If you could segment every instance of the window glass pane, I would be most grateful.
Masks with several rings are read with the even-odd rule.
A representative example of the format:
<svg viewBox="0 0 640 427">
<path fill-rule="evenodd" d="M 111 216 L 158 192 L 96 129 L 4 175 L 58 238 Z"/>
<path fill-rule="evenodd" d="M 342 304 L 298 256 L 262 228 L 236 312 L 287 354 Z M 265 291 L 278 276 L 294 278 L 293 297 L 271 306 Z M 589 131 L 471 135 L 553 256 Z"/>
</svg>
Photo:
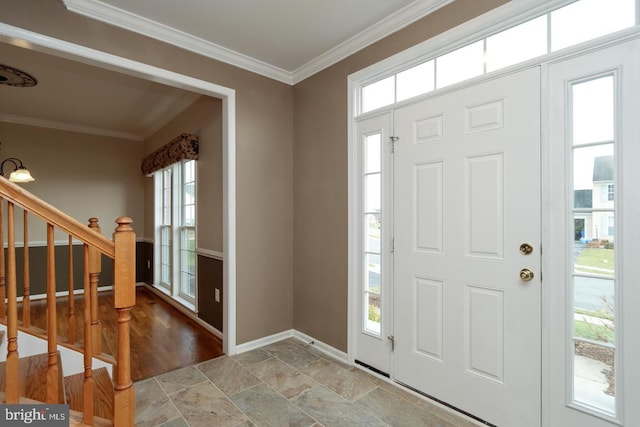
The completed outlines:
<svg viewBox="0 0 640 427">
<path fill-rule="evenodd" d="M 195 251 L 195 230 L 191 229 L 184 229 L 182 235 L 183 235 L 182 248 L 183 250 L 188 251 Z"/>
<path fill-rule="evenodd" d="M 592 343 L 579 340 L 575 342 L 574 365 L 574 401 L 596 408 L 606 413 L 613 415 L 615 414 L 615 393 L 614 370 L 615 349 L 602 346 Z"/>
<path fill-rule="evenodd" d="M 195 253 L 185 250 L 181 251 L 182 257 L 181 261 L 182 265 L 182 271 L 191 274 L 195 274 Z"/>
<path fill-rule="evenodd" d="M 444 55 L 440 57 L 436 58 L 436 87 L 440 88 L 484 74 L 484 43 L 482 40 L 466 46 Z"/>
<path fill-rule="evenodd" d="M 487 72 L 489 72 L 533 58 L 547 53 L 547 17 L 545 15 L 514 27 L 487 38 L 486 45 L 486 64 Z"/>
<path fill-rule="evenodd" d="M 606 277 L 613 279 L 615 275 L 615 246 L 613 239 L 593 238 L 587 238 L 583 240 L 576 241 L 574 247 L 574 269 L 575 273 Z M 613 224 L 614 218 L 613 213 L 597 213 L 602 215 L 597 219 L 602 225 L 606 233 L 613 232 Z M 612 297 L 613 293 L 607 296 L 603 293 L 599 293 L 596 298 L 600 299 Z M 607 282 L 601 287 L 613 290 L 613 284 Z M 579 280 L 581 286 L 590 280 Z M 589 223 L 587 220 L 585 228 L 589 228 Z M 579 233 L 578 226 L 574 232 Z"/>
<path fill-rule="evenodd" d="M 581 0 L 559 9 L 551 13 L 551 50 L 554 51 L 629 27 L 635 25 L 635 0 Z"/>
<path fill-rule="evenodd" d="M 172 195 L 171 188 L 171 169 L 163 170 L 162 172 L 162 224 L 167 225 L 171 224 L 171 199 Z"/>
<path fill-rule="evenodd" d="M 388 105 L 393 104 L 395 100 L 395 76 L 392 76 L 366 86 L 362 87 L 362 112 L 372 111 L 373 110 Z"/>
<path fill-rule="evenodd" d="M 365 264 L 366 283 L 365 290 L 378 294 L 380 293 L 380 275 L 381 271 L 380 264 L 381 256 L 378 254 L 365 254 Z"/>
<path fill-rule="evenodd" d="M 187 182 L 191 182 L 195 181 L 195 161 L 191 160 L 189 161 L 184 162 L 184 181 Z"/>
<path fill-rule="evenodd" d="M 365 217 L 365 251 L 373 253 L 380 253 L 381 241 L 381 214 L 366 214 Z"/>
<path fill-rule="evenodd" d="M 195 206 L 193 205 L 189 205 L 184 207 L 184 218 L 183 225 L 188 226 L 195 226 Z"/>
<path fill-rule="evenodd" d="M 364 176 L 365 178 L 365 212 L 370 213 L 375 213 L 380 212 L 381 206 L 381 178 L 379 173 Z"/>
<path fill-rule="evenodd" d="M 573 124 L 572 128 L 574 145 L 593 142 L 610 141 L 614 140 L 614 81 L 612 76 L 608 76 L 577 84 L 572 86 L 572 94 Z"/>
<path fill-rule="evenodd" d="M 396 102 L 400 101 L 422 94 L 435 90 L 434 75 L 435 75 L 434 60 L 429 61 L 413 67 L 396 75 L 396 89 L 397 93 L 396 98 Z"/>
<path fill-rule="evenodd" d="M 188 182 L 183 186 L 184 190 L 183 199 L 183 204 L 188 205 L 192 205 L 194 204 L 196 200 L 195 187 L 195 182 Z"/>
<path fill-rule="evenodd" d="M 170 275 L 170 266 L 168 265 L 162 265 L 162 269 L 161 267 L 162 272 L 162 276 L 161 283 L 166 284 L 171 284 Z"/>
<path fill-rule="evenodd" d="M 609 184 L 613 184 L 615 176 L 614 161 L 614 145 L 612 143 L 593 146 L 574 148 L 573 167 L 574 208 L 614 208 L 614 201 L 608 201 Z M 602 197 L 603 190 L 608 197 Z"/>
<path fill-rule="evenodd" d="M 195 298 L 195 276 L 191 274 L 185 272 L 181 274 L 181 293 L 183 297 L 186 297 L 186 299 L 191 299 Z"/>
<path fill-rule="evenodd" d="M 573 332 L 575 343 L 574 366 L 574 400 L 613 414 L 615 409 L 614 356 L 615 351 L 614 286 L 614 280 L 592 277 L 574 276 L 574 315 Z M 586 248 L 582 253 L 590 249 Z"/>
<path fill-rule="evenodd" d="M 381 330 L 381 312 L 380 295 L 374 294 L 365 293 L 365 329 L 369 332 L 379 335 Z"/>
<path fill-rule="evenodd" d="M 380 172 L 381 168 L 381 136 L 380 132 L 375 134 L 365 136 L 365 173 Z"/>
</svg>

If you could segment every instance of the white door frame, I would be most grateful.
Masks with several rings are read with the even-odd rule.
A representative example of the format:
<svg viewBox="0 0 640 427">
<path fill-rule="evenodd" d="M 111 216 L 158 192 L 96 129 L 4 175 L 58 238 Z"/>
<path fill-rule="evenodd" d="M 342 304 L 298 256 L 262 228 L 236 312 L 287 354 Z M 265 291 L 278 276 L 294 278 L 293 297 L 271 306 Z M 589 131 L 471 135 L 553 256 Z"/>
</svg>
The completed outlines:
<svg viewBox="0 0 640 427">
<path fill-rule="evenodd" d="M 477 83 L 489 78 L 521 70 L 534 65 L 542 65 L 543 75 L 549 63 L 595 50 L 639 36 L 640 25 L 607 36 L 518 64 L 505 69 L 438 90 L 422 96 L 358 115 L 359 87 L 452 50 L 514 25 L 536 17 L 543 13 L 571 2 L 573 0 L 512 0 L 512 1 L 415 46 L 348 76 L 348 177 L 349 237 L 348 254 L 349 258 L 348 289 L 348 360 L 353 365 L 356 354 L 356 338 L 358 331 L 357 304 L 359 304 L 359 275 L 356 270 L 360 263 L 356 233 L 360 226 L 358 212 L 354 203 L 362 197 L 355 165 L 359 162 L 356 132 L 356 118 L 360 120 L 435 96 L 441 93 Z M 541 331 L 543 339 L 542 346 L 542 403 L 546 404 L 549 395 L 544 379 L 549 376 L 548 360 L 550 353 L 548 344 L 545 340 L 550 327 L 548 311 L 549 291 L 547 282 L 542 279 L 542 320 Z M 548 206 L 544 191 L 551 185 L 548 179 L 550 170 L 549 159 L 545 158 L 549 145 L 548 119 L 543 114 L 541 121 L 541 172 L 542 206 Z M 549 211 L 542 210 L 541 238 L 543 245 L 549 241 L 546 224 L 550 222 Z M 547 83 L 543 77 L 541 105 L 546 106 L 549 100 L 546 96 Z M 548 426 L 550 422 L 543 411 L 542 426 Z M 543 271 L 545 266 L 543 257 Z"/>
<path fill-rule="evenodd" d="M 6 24 L 0 22 L 0 41 L 6 43 L 49 54 L 71 60 L 107 69 L 124 74 L 213 97 L 222 100 L 223 130 L 223 291 L 224 298 L 223 305 L 223 352 L 229 355 L 236 354 L 236 202 L 235 198 L 236 176 L 236 137 L 235 133 L 236 121 L 235 90 L 188 76 L 73 43 Z"/>
</svg>

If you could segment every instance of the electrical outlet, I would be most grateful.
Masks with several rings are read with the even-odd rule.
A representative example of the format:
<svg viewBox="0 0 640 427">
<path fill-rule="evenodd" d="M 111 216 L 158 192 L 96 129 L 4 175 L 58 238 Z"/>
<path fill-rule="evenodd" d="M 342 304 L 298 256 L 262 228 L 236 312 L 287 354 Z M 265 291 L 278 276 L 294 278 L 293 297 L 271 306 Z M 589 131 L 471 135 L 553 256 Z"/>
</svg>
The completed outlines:
<svg viewBox="0 0 640 427">
<path fill-rule="evenodd" d="M 214 294 L 215 302 L 220 302 L 220 290 L 217 288 L 215 288 Z"/>
</svg>

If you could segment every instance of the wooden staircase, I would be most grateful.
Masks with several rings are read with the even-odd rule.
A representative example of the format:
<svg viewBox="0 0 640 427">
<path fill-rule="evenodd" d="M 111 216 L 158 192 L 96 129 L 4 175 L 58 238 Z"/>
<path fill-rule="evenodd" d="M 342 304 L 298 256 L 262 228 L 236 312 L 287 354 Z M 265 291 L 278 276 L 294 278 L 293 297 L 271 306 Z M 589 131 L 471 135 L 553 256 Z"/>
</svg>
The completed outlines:
<svg viewBox="0 0 640 427">
<path fill-rule="evenodd" d="M 48 355 L 44 353 L 36 355 L 19 358 L 20 376 L 20 396 L 36 402 L 45 402 L 47 398 L 47 381 Z M 95 392 L 93 402 L 94 416 L 107 420 L 113 420 L 114 413 L 113 390 L 114 386 L 107 368 L 102 367 L 93 370 L 93 379 Z M 48 403 L 60 403 L 69 405 L 70 410 L 80 412 L 84 411 L 84 373 L 79 373 L 63 377 L 62 371 L 58 376 L 57 387 L 59 391 L 57 401 Z M 5 362 L 0 362 L 0 391 L 5 392 L 6 381 L 5 376 Z M 60 352 L 57 352 L 58 363 L 61 363 Z"/>
<path fill-rule="evenodd" d="M 117 426 L 133 426 L 135 422 L 135 395 L 131 379 L 129 330 L 130 310 L 135 304 L 135 237 L 130 218 L 122 217 L 116 220 L 117 225 L 111 241 L 102 235 L 96 218 L 91 218 L 86 226 L 0 176 L 0 242 L 7 241 L 4 250 L 0 251 L 0 323 L 6 325 L 7 354 L 6 361 L 0 363 L 0 404 L 35 403 L 68 404 L 70 411 L 70 425 Z M 29 220 L 32 216 L 45 222 L 47 241 L 46 280 L 47 324 L 46 331 L 32 327 L 30 318 Z M 68 278 L 68 316 L 58 317 L 56 311 L 56 268 L 54 235 L 61 232 L 67 233 L 69 241 L 69 271 L 73 272 L 73 241 L 83 244 L 83 277 L 84 305 L 82 314 L 75 313 L 73 273 Z M 114 308 L 118 317 L 116 355 L 102 355 L 102 333 L 99 314 L 105 307 L 98 307 L 97 293 L 102 255 L 113 259 L 114 272 L 113 277 Z M 24 247 L 22 281 L 22 295 L 18 295 L 16 264 L 15 206 L 23 210 Z M 18 345 L 18 331 L 46 340 L 46 353 L 20 357 Z M 69 349 L 83 354 L 76 370 L 81 372 L 64 377 L 60 351 Z M 105 368 L 93 369 L 95 358 L 113 360 L 113 379 Z M 75 322 L 82 322 L 83 337 L 75 337 Z M 22 299 L 22 318 L 18 319 L 18 297 Z M 60 330 L 68 331 L 66 336 L 60 336 Z M 64 322 L 65 328 L 58 327 Z"/>
</svg>

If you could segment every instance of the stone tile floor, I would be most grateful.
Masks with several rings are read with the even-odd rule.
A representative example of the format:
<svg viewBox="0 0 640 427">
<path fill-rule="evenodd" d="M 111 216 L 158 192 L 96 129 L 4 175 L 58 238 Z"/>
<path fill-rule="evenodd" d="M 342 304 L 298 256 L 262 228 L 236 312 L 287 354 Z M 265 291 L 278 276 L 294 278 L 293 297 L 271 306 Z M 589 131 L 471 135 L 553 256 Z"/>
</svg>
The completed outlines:
<svg viewBox="0 0 640 427">
<path fill-rule="evenodd" d="M 224 356 L 142 381 L 136 383 L 136 426 L 192 427 L 259 426 L 391 426 L 469 427 L 480 425 L 446 410 L 432 403 L 368 373 L 332 360 L 311 346 L 296 339 L 291 338 L 233 357 Z"/>
</svg>

